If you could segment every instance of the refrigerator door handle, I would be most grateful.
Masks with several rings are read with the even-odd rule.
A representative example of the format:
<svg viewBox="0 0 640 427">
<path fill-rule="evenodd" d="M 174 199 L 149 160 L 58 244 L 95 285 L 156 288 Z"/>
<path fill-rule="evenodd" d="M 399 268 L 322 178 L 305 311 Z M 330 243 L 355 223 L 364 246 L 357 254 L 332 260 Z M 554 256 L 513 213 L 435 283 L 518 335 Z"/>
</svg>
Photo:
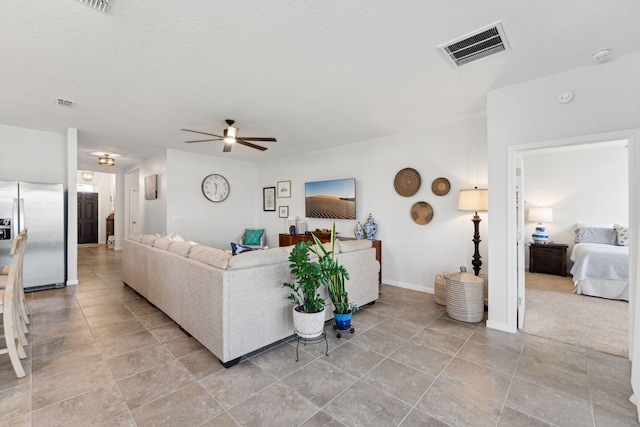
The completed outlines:
<svg viewBox="0 0 640 427">
<path fill-rule="evenodd" d="M 19 209 L 19 224 L 20 230 L 18 230 L 18 234 L 22 229 L 26 228 L 24 223 L 25 211 L 24 203 L 24 199 L 20 198 L 19 203 L 20 204 Z"/>
<path fill-rule="evenodd" d="M 19 228 L 19 208 L 18 210 L 19 200 L 14 198 L 13 203 L 13 222 L 11 227 L 12 239 L 20 233 L 16 230 Z"/>
</svg>

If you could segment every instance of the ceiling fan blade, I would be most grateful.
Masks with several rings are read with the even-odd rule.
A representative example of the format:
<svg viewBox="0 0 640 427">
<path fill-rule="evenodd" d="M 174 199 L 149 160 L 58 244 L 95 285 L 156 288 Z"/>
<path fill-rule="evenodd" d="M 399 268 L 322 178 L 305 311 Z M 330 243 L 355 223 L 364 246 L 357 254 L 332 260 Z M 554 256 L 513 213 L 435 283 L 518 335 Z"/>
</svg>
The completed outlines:
<svg viewBox="0 0 640 427">
<path fill-rule="evenodd" d="M 198 131 L 187 129 L 180 129 L 181 131 L 185 131 L 202 134 L 216 137 L 221 139 L 224 137 L 222 136 L 221 136 L 209 133 Z"/>
<path fill-rule="evenodd" d="M 256 149 L 263 151 L 267 150 L 267 148 L 244 141 L 243 139 L 237 138 L 236 141 L 236 143 L 250 147 Z"/>
<path fill-rule="evenodd" d="M 183 141 L 186 143 L 196 143 L 201 142 L 218 141 L 222 139 L 220 138 L 216 139 L 211 139 L 199 140 Z"/>
<path fill-rule="evenodd" d="M 223 150 L 223 152 L 230 152 L 232 147 L 233 143 L 227 143 L 225 142 Z"/>
<path fill-rule="evenodd" d="M 276 138 L 266 137 L 242 137 L 241 139 L 245 140 L 246 141 L 256 141 L 273 142 L 277 142 Z"/>
</svg>

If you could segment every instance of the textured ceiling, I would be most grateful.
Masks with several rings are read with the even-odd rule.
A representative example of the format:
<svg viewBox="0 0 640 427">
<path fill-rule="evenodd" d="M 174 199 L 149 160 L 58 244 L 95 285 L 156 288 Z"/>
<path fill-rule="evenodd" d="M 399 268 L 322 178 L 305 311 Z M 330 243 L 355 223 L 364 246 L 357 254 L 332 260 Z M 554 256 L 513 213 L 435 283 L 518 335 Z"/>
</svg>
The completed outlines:
<svg viewBox="0 0 640 427">
<path fill-rule="evenodd" d="M 0 123 L 61 133 L 71 126 L 79 130 L 79 163 L 91 162 L 90 151 L 111 151 L 123 155 L 117 164 L 125 166 L 167 147 L 256 162 L 382 136 L 485 113 L 486 91 L 584 65 L 598 66 L 589 55 L 598 48 L 611 47 L 615 57 L 640 50 L 640 1 L 628 0 L 456 1 L 405 0 L 398 2 L 364 0 L 350 1 L 191 0 L 187 1 L 111 0 L 106 14 L 75 0 L 4 1 L 0 6 Z M 501 19 L 512 50 L 454 69 L 441 56 L 436 46 Z M 227 118 L 235 119 L 240 136 L 271 136 L 279 139 L 263 152 L 240 146 L 223 155 L 221 141 L 186 145 L 183 140 L 201 138 L 178 130 L 186 128 L 221 134 Z M 75 101 L 74 107 L 64 108 L 53 103 L 56 96 Z"/>
</svg>

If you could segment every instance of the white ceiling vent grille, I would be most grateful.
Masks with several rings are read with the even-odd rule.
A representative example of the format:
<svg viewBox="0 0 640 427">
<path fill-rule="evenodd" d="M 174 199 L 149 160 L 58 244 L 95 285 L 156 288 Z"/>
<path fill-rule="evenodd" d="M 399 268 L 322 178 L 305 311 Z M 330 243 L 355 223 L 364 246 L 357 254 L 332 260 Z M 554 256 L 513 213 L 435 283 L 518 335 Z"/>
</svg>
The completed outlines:
<svg viewBox="0 0 640 427">
<path fill-rule="evenodd" d="M 64 99 L 60 98 L 55 98 L 55 101 L 58 106 L 69 107 L 73 106 L 74 102 L 74 101 Z"/>
<path fill-rule="evenodd" d="M 106 12 L 107 7 L 109 2 L 109 0 L 79 0 L 80 2 L 92 7 L 102 12 Z"/>
<path fill-rule="evenodd" d="M 480 29 L 474 32 L 438 46 L 438 48 L 450 64 L 455 68 L 459 67 L 470 62 L 510 49 L 506 36 L 502 27 L 501 20 L 495 23 Z"/>
</svg>

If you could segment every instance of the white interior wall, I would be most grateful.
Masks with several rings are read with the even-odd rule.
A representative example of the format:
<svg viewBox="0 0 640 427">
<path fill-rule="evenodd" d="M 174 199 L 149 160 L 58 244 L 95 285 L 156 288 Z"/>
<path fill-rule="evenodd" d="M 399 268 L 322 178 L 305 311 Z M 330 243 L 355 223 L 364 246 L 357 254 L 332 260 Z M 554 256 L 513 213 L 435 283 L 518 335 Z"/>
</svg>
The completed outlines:
<svg viewBox="0 0 640 427">
<path fill-rule="evenodd" d="M 78 130 L 75 128 L 67 128 L 66 139 L 66 154 L 65 171 L 67 187 L 66 204 L 67 215 L 66 242 L 67 246 L 66 250 L 67 276 L 67 287 L 79 284 L 78 275 L 78 263 L 77 244 L 78 240 L 77 231 L 77 227 L 72 227 L 68 224 L 75 224 L 77 220 L 77 203 L 69 203 L 68 201 L 77 199 L 76 187 L 73 185 L 78 163 L 78 151 L 77 147 L 78 135 Z"/>
<path fill-rule="evenodd" d="M 0 146 L 2 154 L 0 158 L 0 180 L 19 181 L 42 183 L 63 183 L 66 191 L 67 140 L 66 135 L 4 125 L 0 125 Z M 25 167 L 34 164 L 39 166 L 35 167 Z"/>
<path fill-rule="evenodd" d="M 133 233 L 132 229 L 131 206 L 131 194 L 133 190 L 139 192 L 139 170 L 137 167 L 132 170 L 127 171 L 124 175 L 123 213 L 124 213 L 123 230 L 125 237 Z"/>
<path fill-rule="evenodd" d="M 378 225 L 377 239 L 383 241 L 382 274 L 384 283 L 431 292 L 435 275 L 444 271 L 457 271 L 462 264 L 470 270 L 474 250 L 472 212 L 459 212 L 457 208 L 458 190 L 476 187 L 486 188 L 486 120 L 485 116 L 371 140 L 275 161 L 258 164 L 258 224 L 267 228 L 269 244 L 277 246 L 278 233 L 287 233 L 286 219 L 278 217 L 278 206 L 289 206 L 289 213 L 304 218 L 304 182 L 356 177 L 357 220 L 336 220 L 338 234 L 354 237 L 353 231 L 357 221 L 365 222 L 370 212 Z M 406 167 L 412 167 L 420 173 L 422 183 L 418 192 L 412 197 L 402 197 L 394 190 L 394 179 L 397 172 Z M 262 212 L 262 187 L 276 186 L 278 181 L 291 180 L 291 198 L 277 198 L 276 212 Z M 410 207 L 420 200 L 432 205 L 435 218 L 427 225 L 417 225 L 410 217 Z M 480 213 L 482 220 L 480 230 L 482 240 L 480 250 L 483 262 L 483 273 L 487 271 L 487 224 L 492 214 Z M 446 177 L 451 183 L 451 191 L 446 196 L 435 196 L 431 190 L 431 182 L 438 177 Z M 305 219 L 308 230 L 331 227 L 333 220 Z"/>
<path fill-rule="evenodd" d="M 138 185 L 137 187 L 140 191 L 140 218 L 142 222 L 142 233 L 161 233 L 167 231 L 167 204 L 169 199 L 167 193 L 167 155 L 165 151 L 154 156 L 146 158 L 139 164 L 138 173 Z M 144 196 L 144 181 L 145 177 L 152 174 L 157 174 L 157 199 L 146 200 Z"/>
<path fill-rule="evenodd" d="M 509 155 L 509 146 L 544 145 L 550 141 L 565 139 L 578 143 L 598 140 L 598 134 L 605 134 L 608 139 L 611 133 L 625 129 L 630 134 L 640 126 L 640 80 L 636 78 L 640 73 L 640 53 L 617 58 L 607 63 L 588 66 L 488 92 L 488 140 L 489 192 L 489 210 L 491 214 L 489 252 L 491 260 L 489 283 L 489 315 L 487 326 L 508 331 L 516 331 L 516 269 L 515 240 L 514 195 L 508 185 L 514 181 L 515 172 L 509 169 L 515 161 Z M 560 104 L 555 100 L 558 92 L 570 89 L 576 94 L 574 100 L 568 104 Z"/>
<path fill-rule="evenodd" d="M 256 221 L 256 211 L 260 208 L 256 202 L 258 193 L 262 194 L 256 183 L 257 167 L 255 163 L 239 161 L 227 158 L 197 154 L 174 150 L 167 150 L 167 177 L 164 181 L 167 195 L 166 227 L 158 231 L 171 231 L 181 235 L 184 239 L 223 249 L 230 249 L 230 242 L 234 242 L 244 229 L 263 225 Z M 229 181 L 230 192 L 226 201 L 215 203 L 210 201 L 203 196 L 201 189 L 203 178 L 214 173 L 222 175 Z"/>
<path fill-rule="evenodd" d="M 628 151 L 624 142 L 613 144 L 597 144 L 569 149 L 554 149 L 528 153 L 523 156 L 524 166 L 525 242 L 532 242 L 531 235 L 538 223 L 527 221 L 528 209 L 538 207 L 548 207 L 553 209 L 554 222 L 544 224 L 551 241 L 568 244 L 567 261 L 574 245 L 576 223 L 600 224 L 607 223 L 628 224 Z M 525 256 L 526 267 L 530 266 L 528 250 Z"/>
</svg>

